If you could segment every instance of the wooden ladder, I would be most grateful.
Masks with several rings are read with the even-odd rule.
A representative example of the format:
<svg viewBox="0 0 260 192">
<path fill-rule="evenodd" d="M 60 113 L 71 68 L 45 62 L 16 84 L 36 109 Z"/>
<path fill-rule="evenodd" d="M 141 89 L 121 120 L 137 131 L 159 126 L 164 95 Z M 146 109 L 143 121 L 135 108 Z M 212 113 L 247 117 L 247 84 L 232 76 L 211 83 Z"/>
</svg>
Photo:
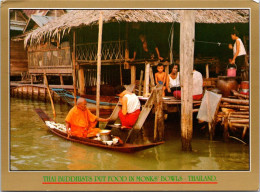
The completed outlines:
<svg viewBox="0 0 260 192">
<path fill-rule="evenodd" d="M 132 129 L 128 130 L 121 130 L 120 127 L 117 127 L 110 124 L 113 124 L 118 118 L 118 112 L 120 111 L 121 107 L 121 106 L 118 101 L 118 103 L 116 107 L 111 115 L 110 120 L 106 126 L 106 128 L 108 127 L 112 127 L 111 134 L 111 135 L 118 136 L 125 142 L 130 142 L 131 144 L 135 140 L 138 133 L 142 127 L 154 105 L 156 100 L 156 91 L 162 89 L 162 85 L 157 85 L 152 91 L 150 96 L 147 100 L 145 104 L 142 108 L 141 112 L 135 124 Z"/>
</svg>

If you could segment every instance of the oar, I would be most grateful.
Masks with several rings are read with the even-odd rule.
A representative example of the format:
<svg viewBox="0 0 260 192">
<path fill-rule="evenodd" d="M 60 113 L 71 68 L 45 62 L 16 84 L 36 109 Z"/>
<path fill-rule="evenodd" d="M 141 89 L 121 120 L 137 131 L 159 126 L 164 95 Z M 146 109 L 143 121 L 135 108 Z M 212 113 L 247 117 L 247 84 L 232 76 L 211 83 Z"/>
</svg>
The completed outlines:
<svg viewBox="0 0 260 192">
<path fill-rule="evenodd" d="M 46 87 L 50 98 L 52 108 L 54 117 L 54 119 L 55 121 L 56 113 L 54 106 L 52 97 L 50 91 L 47 78 L 46 74 L 44 72 L 44 78 Z"/>
</svg>

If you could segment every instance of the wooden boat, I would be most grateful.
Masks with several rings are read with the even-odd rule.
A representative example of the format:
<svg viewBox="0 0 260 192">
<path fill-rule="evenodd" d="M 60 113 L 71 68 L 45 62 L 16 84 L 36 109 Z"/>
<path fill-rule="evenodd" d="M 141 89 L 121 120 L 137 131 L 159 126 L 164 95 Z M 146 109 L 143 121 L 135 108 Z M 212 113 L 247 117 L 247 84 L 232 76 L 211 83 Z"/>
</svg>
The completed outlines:
<svg viewBox="0 0 260 192">
<path fill-rule="evenodd" d="M 95 140 L 87 138 L 81 138 L 73 136 L 72 136 L 68 138 L 66 133 L 59 130 L 55 128 L 52 128 L 46 125 L 52 133 L 56 134 L 56 135 L 68 140 L 75 142 L 81 143 L 86 145 L 98 147 L 112 150 L 121 152 L 125 152 L 129 153 L 142 150 L 145 149 L 165 143 L 163 141 L 161 142 L 145 144 L 135 144 L 125 143 L 121 145 L 108 145 L 104 144 L 100 141 Z M 43 110 L 39 109 L 35 109 L 36 112 L 43 121 L 43 122 L 48 121 L 53 121 Z"/>
</svg>

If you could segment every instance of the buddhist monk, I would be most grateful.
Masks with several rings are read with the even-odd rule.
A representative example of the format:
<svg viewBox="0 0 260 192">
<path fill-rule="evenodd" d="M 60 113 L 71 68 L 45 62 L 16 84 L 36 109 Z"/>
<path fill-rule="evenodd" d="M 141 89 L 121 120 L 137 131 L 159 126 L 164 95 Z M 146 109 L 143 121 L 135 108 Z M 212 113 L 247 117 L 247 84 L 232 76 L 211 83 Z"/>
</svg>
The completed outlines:
<svg viewBox="0 0 260 192">
<path fill-rule="evenodd" d="M 71 136 L 75 136 L 84 138 L 88 137 L 92 137 L 96 135 L 100 130 L 99 128 L 95 128 L 96 125 L 98 121 L 102 122 L 106 122 L 110 119 L 106 119 L 100 118 L 91 113 L 87 107 L 87 101 L 83 98 L 79 98 L 77 101 L 77 105 L 72 108 L 69 112 L 65 120 L 66 122 L 66 128 L 68 136 L 68 138 Z"/>
</svg>

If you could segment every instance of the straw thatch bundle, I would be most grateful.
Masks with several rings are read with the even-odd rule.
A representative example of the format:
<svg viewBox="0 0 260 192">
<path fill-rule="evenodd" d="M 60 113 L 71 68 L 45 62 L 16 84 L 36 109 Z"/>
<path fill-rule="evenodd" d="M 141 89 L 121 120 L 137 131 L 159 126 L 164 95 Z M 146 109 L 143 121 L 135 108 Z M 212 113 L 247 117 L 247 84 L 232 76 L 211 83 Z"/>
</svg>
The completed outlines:
<svg viewBox="0 0 260 192">
<path fill-rule="evenodd" d="M 142 22 L 165 23 L 180 22 L 180 10 L 126 10 L 74 10 L 48 23 L 44 26 L 33 31 L 26 36 L 25 41 L 25 46 L 29 42 L 32 44 L 36 44 L 40 42 L 41 39 L 49 39 L 55 37 L 63 36 L 64 34 L 69 33 L 72 28 L 97 24 L 101 13 L 103 14 L 103 23 L 114 22 Z M 196 22 L 199 23 L 247 23 L 249 20 L 249 10 L 196 10 Z"/>
</svg>

